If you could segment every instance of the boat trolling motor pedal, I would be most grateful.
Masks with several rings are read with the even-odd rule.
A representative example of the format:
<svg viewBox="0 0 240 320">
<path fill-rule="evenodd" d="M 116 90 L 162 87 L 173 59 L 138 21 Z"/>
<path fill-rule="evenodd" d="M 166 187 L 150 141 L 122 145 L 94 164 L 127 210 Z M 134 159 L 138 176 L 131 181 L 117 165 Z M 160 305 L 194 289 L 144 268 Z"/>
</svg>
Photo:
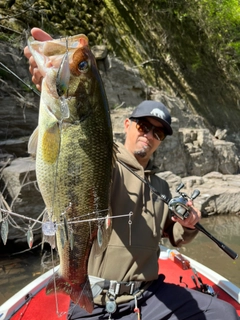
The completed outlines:
<svg viewBox="0 0 240 320">
<path fill-rule="evenodd" d="M 194 190 L 190 198 L 186 193 L 180 192 L 180 191 L 184 186 L 184 184 L 182 182 L 177 188 L 176 190 L 179 194 L 181 196 L 177 196 L 171 199 L 168 204 L 170 210 L 178 217 L 183 220 L 187 218 L 189 215 L 189 207 L 187 204 L 187 203 L 189 199 L 192 200 L 196 198 L 200 193 L 200 191 L 196 189 L 197 190 Z"/>
</svg>

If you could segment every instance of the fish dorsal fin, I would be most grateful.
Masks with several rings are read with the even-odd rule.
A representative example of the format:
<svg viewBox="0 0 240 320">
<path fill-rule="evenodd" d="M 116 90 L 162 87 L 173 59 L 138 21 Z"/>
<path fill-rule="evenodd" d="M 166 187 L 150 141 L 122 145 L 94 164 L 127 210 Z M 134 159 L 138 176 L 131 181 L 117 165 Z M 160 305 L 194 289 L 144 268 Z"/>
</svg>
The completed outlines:
<svg viewBox="0 0 240 320">
<path fill-rule="evenodd" d="M 38 137 L 38 126 L 33 132 L 29 139 L 28 146 L 28 152 L 30 155 L 35 156 L 37 151 Z"/>
</svg>

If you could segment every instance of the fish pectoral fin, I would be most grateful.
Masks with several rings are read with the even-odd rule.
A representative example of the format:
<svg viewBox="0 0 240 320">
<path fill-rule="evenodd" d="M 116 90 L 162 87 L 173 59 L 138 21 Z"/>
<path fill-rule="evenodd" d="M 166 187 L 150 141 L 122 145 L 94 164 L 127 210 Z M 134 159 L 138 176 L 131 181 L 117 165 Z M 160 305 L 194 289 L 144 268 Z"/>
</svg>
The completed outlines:
<svg viewBox="0 0 240 320">
<path fill-rule="evenodd" d="M 41 142 L 41 146 L 43 154 L 43 158 L 46 162 L 51 163 L 55 163 L 57 158 L 59 154 L 60 142 L 60 133 L 58 124 L 56 122 L 44 130 Z M 38 126 L 32 134 L 29 139 L 28 146 L 28 153 L 32 155 L 32 156 L 36 156 L 38 144 L 39 132 Z"/>
<path fill-rule="evenodd" d="M 30 155 L 35 156 L 37 151 L 38 135 L 38 126 L 33 132 L 29 139 L 28 146 L 28 152 Z"/>
<path fill-rule="evenodd" d="M 60 134 L 59 127 L 56 122 L 55 124 L 50 127 L 44 131 L 41 142 L 42 154 L 43 160 L 47 162 L 48 163 L 52 164 L 56 162 L 59 155 L 60 147 Z"/>
</svg>

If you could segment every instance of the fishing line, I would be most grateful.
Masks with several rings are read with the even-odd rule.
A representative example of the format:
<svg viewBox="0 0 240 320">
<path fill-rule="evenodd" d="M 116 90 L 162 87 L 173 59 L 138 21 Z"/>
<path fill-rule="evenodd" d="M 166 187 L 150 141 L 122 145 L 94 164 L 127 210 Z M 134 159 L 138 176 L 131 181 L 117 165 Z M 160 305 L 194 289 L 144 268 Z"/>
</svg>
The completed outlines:
<svg viewBox="0 0 240 320">
<path fill-rule="evenodd" d="M 53 250 L 51 246 L 50 245 L 51 251 L 51 255 L 52 265 L 53 275 L 54 289 L 55 305 L 56 309 L 56 313 L 59 317 L 60 316 L 59 309 L 58 299 L 57 294 L 56 282 L 55 273 L 56 275 L 55 271 L 55 267 L 53 255 Z"/>
<path fill-rule="evenodd" d="M 18 319 L 20 320 L 24 317 L 25 313 L 27 310 L 31 301 L 32 301 L 33 297 L 33 296 L 31 293 L 28 298 L 28 301 L 26 302 L 24 310 L 20 313 L 20 315 Z"/>
<path fill-rule="evenodd" d="M 54 257 L 53 251 L 51 246 L 51 258 L 53 274 L 54 290 L 55 304 L 56 310 L 56 314 L 60 317 L 64 316 L 67 312 L 59 312 L 59 305 L 57 289 L 56 282 L 56 274 L 55 270 L 56 266 L 55 265 L 53 255 Z M 73 311 L 76 306 L 80 300 L 83 294 L 86 283 L 85 283 L 78 300 L 77 300 L 75 304 L 72 308 L 68 310 L 68 313 Z"/>
<path fill-rule="evenodd" d="M 68 314 L 72 313 L 74 309 L 75 309 L 78 304 L 78 303 L 80 300 L 83 294 L 85 287 L 87 284 L 87 283 L 86 281 L 83 287 L 83 290 L 82 290 L 80 295 L 77 301 L 75 302 L 74 303 L 73 307 L 72 307 L 68 310 Z"/>
<path fill-rule="evenodd" d="M 24 219 L 35 222 L 36 223 L 44 224 L 42 223 L 44 222 L 37 220 L 40 219 L 41 217 L 44 213 L 44 210 L 40 215 L 37 219 L 36 219 L 29 217 L 19 214 L 15 213 L 11 211 L 10 211 L 0 208 L 0 211 L 7 214 L 7 215 L 11 215 Z M 4 217 L 3 219 L 5 219 Z"/>
<path fill-rule="evenodd" d="M 53 210 L 50 214 L 51 221 L 54 214 L 54 206 L 56 198 L 57 190 L 57 184 L 59 164 L 61 150 L 63 131 L 63 120 L 69 118 L 69 111 L 68 102 L 65 97 L 65 94 L 68 90 L 68 85 L 69 79 L 68 79 L 67 84 L 65 87 L 64 77 L 63 79 L 61 74 L 65 72 L 67 67 L 69 72 L 68 51 L 68 40 L 66 37 L 66 52 L 59 67 L 56 79 L 56 90 L 58 94 L 60 103 L 61 117 L 60 121 L 58 121 L 59 129 L 59 133 L 58 154 L 55 167 L 55 171 L 53 189 L 52 206 Z M 63 237 L 61 237 L 64 245 L 65 239 L 68 240 L 68 230 L 61 229 L 64 233 Z M 60 221 L 66 222 L 66 226 L 67 225 L 66 218 L 66 211 L 60 215 Z M 65 222 L 64 224 L 60 223 L 59 226 L 65 225 Z"/>
<path fill-rule="evenodd" d="M 32 91 L 39 96 L 40 96 L 40 93 L 34 89 L 34 88 L 29 85 L 18 76 L 6 66 L 1 62 L 0 63 L 0 64 L 3 68 L 5 70 L 9 73 L 13 75 L 14 76 L 27 87 Z"/>
<path fill-rule="evenodd" d="M 67 313 L 65 312 L 59 312 L 59 303 L 57 293 L 56 278 L 56 274 L 57 270 L 55 273 L 55 269 L 56 267 L 54 261 L 54 256 L 52 247 L 50 245 L 51 249 L 51 258 L 53 274 L 54 291 L 55 305 L 56 309 L 56 313 L 58 317 L 61 317 Z"/>
<path fill-rule="evenodd" d="M 61 317 L 67 313 L 67 312 L 59 312 L 59 304 L 57 291 L 56 280 L 56 274 L 55 270 L 54 270 L 56 266 L 55 267 L 53 256 L 53 251 L 51 247 L 52 268 L 53 272 L 53 273 L 54 291 L 55 301 L 56 311 L 56 315 L 57 313 L 58 317 Z M 68 310 L 68 314 L 69 313 L 72 312 L 77 305 L 81 298 L 83 294 L 85 288 L 87 284 L 87 281 L 84 285 L 83 290 L 82 290 L 80 295 L 78 299 L 72 308 Z"/>
<path fill-rule="evenodd" d="M 28 248 L 28 249 L 17 252 L 10 254 L 10 256 L 12 256 L 20 254 L 27 252 L 31 250 L 33 250 L 42 245 L 42 242 L 40 242 L 40 243 L 31 248 Z"/>
</svg>

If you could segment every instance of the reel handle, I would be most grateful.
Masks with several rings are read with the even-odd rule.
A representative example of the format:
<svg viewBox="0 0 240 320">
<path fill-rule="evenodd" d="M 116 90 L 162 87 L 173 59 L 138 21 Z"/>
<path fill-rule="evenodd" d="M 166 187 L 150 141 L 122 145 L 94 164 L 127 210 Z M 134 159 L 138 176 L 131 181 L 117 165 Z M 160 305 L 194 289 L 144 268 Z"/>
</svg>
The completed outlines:
<svg viewBox="0 0 240 320">
<path fill-rule="evenodd" d="M 190 199 L 193 200 L 198 197 L 198 196 L 200 193 L 201 192 L 197 189 L 195 190 L 194 190 L 192 194 Z"/>
</svg>

